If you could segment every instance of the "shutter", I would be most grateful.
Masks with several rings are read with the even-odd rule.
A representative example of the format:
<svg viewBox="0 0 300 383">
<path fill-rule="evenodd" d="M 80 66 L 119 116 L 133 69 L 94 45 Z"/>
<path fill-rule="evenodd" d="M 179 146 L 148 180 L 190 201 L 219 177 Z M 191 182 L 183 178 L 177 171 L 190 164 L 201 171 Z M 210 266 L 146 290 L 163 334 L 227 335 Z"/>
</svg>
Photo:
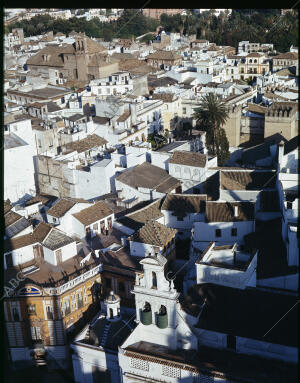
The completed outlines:
<svg viewBox="0 0 300 383">
<path fill-rule="evenodd" d="M 30 330 L 31 328 L 31 336 L 33 340 L 36 340 L 36 336 L 35 327 L 31 327 Z"/>
<path fill-rule="evenodd" d="M 16 339 L 14 330 L 13 323 L 6 323 L 7 334 L 10 347 L 12 347 L 16 346 Z"/>
<path fill-rule="evenodd" d="M 22 332 L 21 323 L 15 323 L 15 329 L 17 344 L 19 346 L 24 346 L 23 334 Z"/>
</svg>

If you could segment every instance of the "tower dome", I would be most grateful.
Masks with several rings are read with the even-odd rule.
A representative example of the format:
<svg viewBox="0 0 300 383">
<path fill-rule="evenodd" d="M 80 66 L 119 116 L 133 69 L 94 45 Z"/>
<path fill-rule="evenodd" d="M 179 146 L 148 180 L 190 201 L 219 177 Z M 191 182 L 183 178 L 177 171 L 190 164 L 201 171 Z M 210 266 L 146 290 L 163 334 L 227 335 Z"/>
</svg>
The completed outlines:
<svg viewBox="0 0 300 383">
<path fill-rule="evenodd" d="M 107 297 L 104 302 L 106 306 L 107 310 L 107 319 L 110 320 L 117 320 L 121 319 L 120 312 L 120 298 L 117 294 L 116 295 L 112 289 Z"/>
</svg>

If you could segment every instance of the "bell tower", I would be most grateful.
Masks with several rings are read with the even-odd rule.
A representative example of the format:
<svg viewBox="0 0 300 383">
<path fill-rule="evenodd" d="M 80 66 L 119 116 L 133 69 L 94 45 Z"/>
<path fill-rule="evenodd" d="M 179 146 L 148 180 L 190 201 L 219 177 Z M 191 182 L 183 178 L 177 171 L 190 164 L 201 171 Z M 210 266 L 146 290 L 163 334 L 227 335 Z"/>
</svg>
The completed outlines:
<svg viewBox="0 0 300 383">
<path fill-rule="evenodd" d="M 139 274 L 136 275 L 136 283 L 133 292 L 135 294 L 136 312 L 136 320 L 144 326 L 155 326 L 156 330 L 171 329 L 175 329 L 177 325 L 176 309 L 179 293 L 175 290 L 173 280 L 169 281 L 165 276 L 165 272 L 167 261 L 159 252 L 158 254 L 146 256 L 141 262 L 144 271 L 143 275 Z M 142 331 L 147 331 L 147 327 Z"/>
</svg>

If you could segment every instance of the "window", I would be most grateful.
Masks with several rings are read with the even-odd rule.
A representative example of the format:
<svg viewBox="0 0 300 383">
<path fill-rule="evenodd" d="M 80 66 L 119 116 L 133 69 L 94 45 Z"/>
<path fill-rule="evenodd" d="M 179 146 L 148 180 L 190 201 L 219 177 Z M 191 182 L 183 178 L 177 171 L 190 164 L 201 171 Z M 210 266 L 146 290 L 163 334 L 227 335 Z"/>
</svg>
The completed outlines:
<svg viewBox="0 0 300 383">
<path fill-rule="evenodd" d="M 36 315 L 36 305 L 34 304 L 28 304 L 27 306 L 27 310 L 29 315 Z"/>
<path fill-rule="evenodd" d="M 216 229 L 215 232 L 215 236 L 217 237 L 221 237 L 221 229 Z"/>
<path fill-rule="evenodd" d="M 157 289 L 157 280 L 156 273 L 154 272 L 152 272 L 152 287 L 153 289 Z"/>
<path fill-rule="evenodd" d="M 183 107 L 183 114 L 186 114 L 186 107 Z"/>
<path fill-rule="evenodd" d="M 93 224 L 93 229 L 94 231 L 98 231 L 98 223 L 94 223 L 96 224 Z"/>
<path fill-rule="evenodd" d="M 123 282 L 120 282 L 119 285 L 119 292 L 125 292 L 125 286 Z"/>
<path fill-rule="evenodd" d="M 6 254 L 6 264 L 7 268 L 12 267 L 13 267 L 12 254 L 10 253 L 8 254 Z"/>
<path fill-rule="evenodd" d="M 79 309 L 83 307 L 83 301 L 82 294 L 80 291 L 77 295 L 77 308 Z"/>
<path fill-rule="evenodd" d="M 62 263 L 62 250 L 60 249 L 56 251 L 55 250 L 55 254 L 57 263 L 58 264 Z"/>
<path fill-rule="evenodd" d="M 71 313 L 70 304 L 69 300 L 65 300 L 64 303 L 64 308 L 65 316 Z"/>
<path fill-rule="evenodd" d="M 111 284 L 111 279 L 109 278 L 105 278 L 106 287 L 109 288 L 111 288 L 112 282 Z"/>
<path fill-rule="evenodd" d="M 32 340 L 41 340 L 41 336 L 40 327 L 31 327 L 31 334 Z"/>
<path fill-rule="evenodd" d="M 183 221 L 184 219 L 184 217 L 182 216 L 177 216 L 177 221 Z"/>
<path fill-rule="evenodd" d="M 231 231 L 231 236 L 237 236 L 237 228 L 232 228 Z"/>
<path fill-rule="evenodd" d="M 20 320 L 19 315 L 18 309 L 15 307 L 13 307 L 12 310 L 12 316 L 14 321 L 18 321 Z"/>
<path fill-rule="evenodd" d="M 49 320 L 53 320 L 53 310 L 51 306 L 46 306 L 47 319 Z"/>
</svg>

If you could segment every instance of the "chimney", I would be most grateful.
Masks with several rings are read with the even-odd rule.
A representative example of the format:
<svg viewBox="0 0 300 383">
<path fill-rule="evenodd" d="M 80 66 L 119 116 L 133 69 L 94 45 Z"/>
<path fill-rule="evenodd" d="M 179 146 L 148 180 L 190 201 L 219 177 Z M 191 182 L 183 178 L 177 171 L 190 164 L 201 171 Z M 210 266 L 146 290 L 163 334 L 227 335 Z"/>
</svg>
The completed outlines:
<svg viewBox="0 0 300 383">
<path fill-rule="evenodd" d="M 283 140 L 281 140 L 278 146 L 278 165 L 279 171 L 281 170 L 282 166 L 282 162 L 284 154 L 284 144 Z"/>
<path fill-rule="evenodd" d="M 238 206 L 234 206 L 234 217 L 238 217 L 239 213 L 239 207 Z"/>
</svg>

